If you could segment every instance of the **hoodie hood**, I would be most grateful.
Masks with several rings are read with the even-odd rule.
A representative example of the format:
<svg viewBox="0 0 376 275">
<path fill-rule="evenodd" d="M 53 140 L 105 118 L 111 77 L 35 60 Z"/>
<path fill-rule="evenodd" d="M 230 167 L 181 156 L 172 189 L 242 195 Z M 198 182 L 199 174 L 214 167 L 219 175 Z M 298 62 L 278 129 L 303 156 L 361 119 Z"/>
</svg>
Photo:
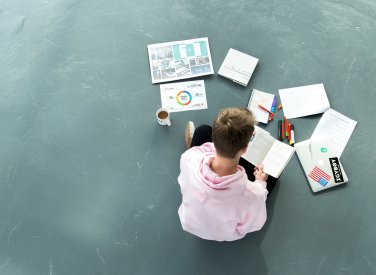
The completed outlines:
<svg viewBox="0 0 376 275">
<path fill-rule="evenodd" d="M 201 179 L 205 184 L 204 189 L 206 189 L 206 192 L 213 192 L 219 196 L 223 195 L 227 196 L 230 194 L 238 194 L 244 191 L 246 185 L 238 183 L 247 179 L 247 176 L 244 168 L 238 165 L 238 169 L 236 173 L 229 175 L 224 176 L 220 176 L 211 169 L 210 165 L 215 157 L 215 153 L 211 152 L 204 154 L 200 162 L 198 174 Z M 217 192 L 221 190 L 223 192 Z"/>
</svg>

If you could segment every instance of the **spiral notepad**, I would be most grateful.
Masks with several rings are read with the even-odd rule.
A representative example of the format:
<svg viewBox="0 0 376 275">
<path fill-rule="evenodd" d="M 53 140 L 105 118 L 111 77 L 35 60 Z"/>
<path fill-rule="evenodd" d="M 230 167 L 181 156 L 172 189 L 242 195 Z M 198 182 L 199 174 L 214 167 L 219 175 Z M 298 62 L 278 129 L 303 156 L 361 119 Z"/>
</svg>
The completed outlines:
<svg viewBox="0 0 376 275">
<path fill-rule="evenodd" d="M 260 105 L 270 111 L 273 112 L 276 104 L 276 99 L 275 95 L 257 90 L 253 89 L 251 93 L 247 107 L 254 115 L 257 121 L 263 123 L 267 124 L 269 120 L 269 113 L 264 110 L 258 106 Z"/>
</svg>

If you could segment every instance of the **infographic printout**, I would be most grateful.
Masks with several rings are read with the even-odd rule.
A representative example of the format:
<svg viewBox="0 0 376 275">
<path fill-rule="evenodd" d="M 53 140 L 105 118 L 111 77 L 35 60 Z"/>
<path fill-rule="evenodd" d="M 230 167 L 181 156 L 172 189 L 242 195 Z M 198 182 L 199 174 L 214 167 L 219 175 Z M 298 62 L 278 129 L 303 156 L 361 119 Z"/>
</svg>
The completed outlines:
<svg viewBox="0 0 376 275">
<path fill-rule="evenodd" d="M 176 112 L 192 110 L 207 109 L 207 104 L 205 87 L 203 79 L 197 81 L 193 81 L 163 84 L 160 85 L 161 101 L 162 107 L 167 109 L 171 112 Z"/>
<path fill-rule="evenodd" d="M 208 39 L 207 37 L 203 38 L 199 38 L 195 39 L 171 42 L 147 45 L 151 72 L 152 84 L 166 82 L 212 74 L 214 74 Z"/>
</svg>

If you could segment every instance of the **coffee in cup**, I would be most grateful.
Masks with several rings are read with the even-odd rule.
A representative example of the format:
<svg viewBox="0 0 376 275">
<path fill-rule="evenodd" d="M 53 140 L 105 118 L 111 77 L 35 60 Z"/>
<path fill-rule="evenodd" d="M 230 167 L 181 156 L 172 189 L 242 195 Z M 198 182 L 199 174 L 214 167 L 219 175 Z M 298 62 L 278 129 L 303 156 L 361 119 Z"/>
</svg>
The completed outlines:
<svg viewBox="0 0 376 275">
<path fill-rule="evenodd" d="M 171 126 L 171 124 L 169 112 L 168 110 L 164 108 L 161 108 L 157 110 L 156 114 L 157 120 L 160 125 L 166 125 Z"/>
</svg>

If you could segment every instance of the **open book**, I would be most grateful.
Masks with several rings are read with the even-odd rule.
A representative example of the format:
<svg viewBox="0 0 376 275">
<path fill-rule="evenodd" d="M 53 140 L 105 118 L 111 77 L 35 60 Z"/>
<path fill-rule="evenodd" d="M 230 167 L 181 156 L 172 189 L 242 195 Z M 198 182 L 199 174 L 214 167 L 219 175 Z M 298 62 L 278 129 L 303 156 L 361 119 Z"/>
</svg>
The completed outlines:
<svg viewBox="0 0 376 275">
<path fill-rule="evenodd" d="M 256 126 L 255 132 L 256 132 L 252 140 L 248 145 L 247 151 L 242 157 L 254 165 L 264 164 L 264 172 L 273 177 L 278 178 L 285 167 L 291 158 L 296 149 L 284 143 L 279 141 L 273 137 L 266 131 Z"/>
</svg>

